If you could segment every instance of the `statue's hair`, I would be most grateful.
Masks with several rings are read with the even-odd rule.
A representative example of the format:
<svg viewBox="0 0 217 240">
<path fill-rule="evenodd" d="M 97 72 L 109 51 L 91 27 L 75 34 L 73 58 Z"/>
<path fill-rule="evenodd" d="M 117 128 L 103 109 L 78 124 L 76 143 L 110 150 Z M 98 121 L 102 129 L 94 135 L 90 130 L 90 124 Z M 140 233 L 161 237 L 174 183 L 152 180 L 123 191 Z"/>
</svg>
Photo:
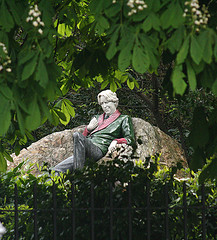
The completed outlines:
<svg viewBox="0 0 217 240">
<path fill-rule="evenodd" d="M 97 97 L 99 105 L 100 103 L 101 100 L 100 100 L 103 95 L 107 100 L 108 101 L 117 103 L 117 106 L 119 101 L 119 100 L 115 92 L 113 92 L 110 90 L 105 90 L 101 92 L 100 92 Z"/>
</svg>

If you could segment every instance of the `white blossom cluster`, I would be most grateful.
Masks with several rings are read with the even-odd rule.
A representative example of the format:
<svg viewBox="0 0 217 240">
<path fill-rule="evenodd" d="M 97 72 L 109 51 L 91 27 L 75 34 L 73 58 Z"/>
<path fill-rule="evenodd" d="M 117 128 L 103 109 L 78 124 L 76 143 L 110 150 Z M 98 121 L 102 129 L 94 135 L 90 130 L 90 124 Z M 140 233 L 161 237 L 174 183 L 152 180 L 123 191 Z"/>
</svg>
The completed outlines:
<svg viewBox="0 0 217 240">
<path fill-rule="evenodd" d="M 0 73 L 4 68 L 7 72 L 11 72 L 12 70 L 8 65 L 12 64 L 11 63 L 11 60 L 9 56 L 8 57 L 8 52 L 6 47 L 4 43 L 0 42 L 0 46 L 2 49 L 5 55 L 6 56 L 1 56 L 0 54 Z"/>
<path fill-rule="evenodd" d="M 144 9 L 148 7 L 146 3 L 144 2 L 146 1 L 140 0 L 128 0 L 127 5 L 128 6 L 132 9 L 131 10 L 128 14 L 128 16 L 130 16 L 138 12 L 138 11 L 142 11 Z M 113 0 L 112 2 L 114 5 L 117 1 L 118 0 Z"/>
<path fill-rule="evenodd" d="M 129 0 L 127 4 L 127 7 L 128 5 L 131 9 L 131 10 L 128 14 L 128 16 L 130 16 L 138 12 L 138 11 L 142 11 L 144 9 L 148 7 L 146 3 L 144 2 L 146 1 L 140 0 Z"/>
<path fill-rule="evenodd" d="M 34 5 L 34 7 L 32 6 L 30 6 L 29 15 L 26 19 L 26 22 L 32 22 L 32 23 L 34 27 L 38 27 L 38 32 L 41 34 L 43 34 L 43 31 L 41 27 L 44 27 L 45 24 L 44 23 L 41 19 L 41 17 L 40 19 L 41 13 L 37 5 Z"/>
<path fill-rule="evenodd" d="M 200 31 L 200 27 L 206 27 L 208 20 L 210 16 L 209 12 L 208 12 L 207 8 L 203 3 L 202 9 L 200 6 L 198 0 L 193 0 L 189 1 L 186 1 L 185 4 L 186 8 L 185 8 L 183 16 L 186 17 L 190 17 L 190 18 L 194 23 L 194 24 L 196 27 L 196 31 L 198 32 Z"/>
</svg>

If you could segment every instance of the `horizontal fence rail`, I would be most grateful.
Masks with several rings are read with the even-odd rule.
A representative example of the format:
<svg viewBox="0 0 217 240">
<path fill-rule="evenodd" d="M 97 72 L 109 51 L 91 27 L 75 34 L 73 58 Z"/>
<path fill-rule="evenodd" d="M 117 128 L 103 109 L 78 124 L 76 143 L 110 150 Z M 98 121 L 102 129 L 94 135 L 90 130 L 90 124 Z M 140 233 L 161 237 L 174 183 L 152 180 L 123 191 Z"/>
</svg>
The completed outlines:
<svg viewBox="0 0 217 240">
<path fill-rule="evenodd" d="M 147 181 L 144 194 L 146 204 L 144 207 L 134 203 L 132 189 L 134 186 L 130 183 L 127 184 L 127 188 L 122 191 L 127 191 L 126 198 L 126 206 L 116 206 L 115 204 L 114 187 L 112 183 L 108 184 L 108 190 L 109 194 L 108 199 L 108 206 L 98 207 L 95 198 L 95 188 L 94 184 L 90 184 L 90 195 L 88 196 L 90 205 L 82 207 L 80 206 L 76 206 L 76 187 L 72 183 L 70 201 L 70 206 L 66 208 L 62 208 L 58 205 L 59 201 L 57 193 L 57 185 L 54 183 L 52 187 L 52 206 L 49 208 L 39 208 L 38 206 L 41 196 L 38 195 L 38 189 L 36 183 L 33 188 L 33 207 L 30 209 L 20 209 L 19 200 L 19 194 L 17 185 L 14 186 L 14 208 L 10 209 L 0 209 L 0 215 L 3 216 L 9 213 L 13 213 L 14 223 L 14 227 L 13 236 L 9 239 L 26 239 L 20 231 L 20 224 L 26 224 L 19 221 L 22 214 L 29 213 L 33 222 L 33 227 L 32 232 L 35 240 L 41 239 L 39 235 L 43 231 L 41 225 L 39 228 L 39 219 L 42 214 L 50 216 L 52 229 L 49 230 L 53 240 L 62 239 L 58 231 L 61 226 L 59 226 L 59 218 L 60 212 L 64 216 L 62 221 L 64 226 L 64 219 L 67 218 L 71 222 L 69 232 L 68 239 L 78 240 L 82 239 L 76 233 L 77 229 L 82 229 L 82 222 L 78 222 L 78 218 L 85 214 L 89 216 L 87 221 L 89 225 L 90 234 L 88 239 L 95 240 L 104 240 L 104 238 L 101 239 L 95 235 L 99 229 L 95 226 L 102 224 L 100 218 L 103 222 L 103 218 L 99 217 L 99 213 L 105 214 L 109 221 L 105 224 L 108 224 L 108 231 L 107 235 L 109 240 L 119 239 L 123 239 L 123 238 L 115 236 L 117 229 L 116 222 L 118 214 L 125 216 L 126 219 L 120 218 L 127 223 L 125 230 L 129 240 L 135 240 L 139 239 L 146 240 L 165 240 L 182 239 L 187 240 L 188 238 L 190 219 L 188 219 L 189 211 L 196 209 L 201 215 L 201 239 L 203 240 L 208 239 L 206 234 L 207 230 L 207 221 L 206 217 L 209 206 L 206 206 L 206 198 L 203 184 L 201 188 L 202 198 L 199 205 L 195 206 L 189 205 L 187 197 L 188 193 L 186 189 L 186 182 L 183 183 L 183 194 L 182 205 L 178 206 L 171 206 L 169 200 L 169 188 L 167 183 L 164 187 L 163 205 L 157 206 L 151 204 L 152 200 L 150 189 L 150 183 Z M 170 228 L 172 211 L 180 213 L 176 217 L 181 219 L 183 230 L 183 235 L 175 238 L 171 237 L 171 230 Z M 164 218 L 162 223 L 164 230 L 163 236 L 162 236 L 157 239 L 152 237 L 153 232 L 154 220 L 153 216 L 160 212 Z M 145 227 L 141 237 L 134 238 L 134 223 L 137 215 L 142 216 L 139 220 Z M 217 236 L 213 236 L 213 239 L 217 239 Z M 215 206 L 215 211 L 217 211 Z"/>
</svg>

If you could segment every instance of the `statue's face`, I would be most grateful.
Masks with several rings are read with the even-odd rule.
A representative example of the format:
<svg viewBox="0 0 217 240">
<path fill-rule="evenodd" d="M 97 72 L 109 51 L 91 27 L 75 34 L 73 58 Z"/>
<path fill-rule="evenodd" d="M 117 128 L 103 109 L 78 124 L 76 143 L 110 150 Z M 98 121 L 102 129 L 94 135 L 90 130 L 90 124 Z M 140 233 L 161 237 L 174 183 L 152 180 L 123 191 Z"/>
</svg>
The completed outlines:
<svg viewBox="0 0 217 240">
<path fill-rule="evenodd" d="M 105 114 L 109 116 L 115 112 L 116 110 L 116 103 L 108 101 L 104 96 L 101 96 L 100 100 L 100 104 Z"/>
</svg>

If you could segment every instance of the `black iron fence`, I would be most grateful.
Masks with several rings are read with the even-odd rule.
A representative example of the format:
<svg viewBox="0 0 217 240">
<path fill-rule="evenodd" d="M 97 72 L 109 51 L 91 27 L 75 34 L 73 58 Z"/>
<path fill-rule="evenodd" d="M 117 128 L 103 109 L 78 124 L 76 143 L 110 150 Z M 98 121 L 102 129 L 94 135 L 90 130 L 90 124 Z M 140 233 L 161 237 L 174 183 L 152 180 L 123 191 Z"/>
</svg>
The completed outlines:
<svg viewBox="0 0 217 240">
<path fill-rule="evenodd" d="M 172 206 L 169 193 L 168 184 L 165 184 L 160 205 L 152 204 L 152 193 L 150 190 L 150 183 L 147 182 L 144 195 L 145 203 L 141 206 L 134 201 L 134 196 L 132 192 L 132 187 L 137 188 L 129 182 L 123 190 L 125 199 L 123 206 L 117 204 L 119 196 L 114 195 L 114 184 L 108 184 L 108 206 L 100 206 L 95 197 L 95 188 L 94 184 L 90 184 L 89 206 L 82 207 L 77 201 L 76 196 L 77 187 L 73 185 L 71 186 L 70 199 L 69 203 L 67 207 L 62 207 L 58 198 L 57 189 L 57 185 L 53 184 L 51 193 L 52 197 L 51 204 L 49 208 L 40 203 L 41 195 L 38 195 L 38 187 L 35 183 L 32 194 L 32 207 L 26 209 L 22 209 L 19 203 L 19 192 L 16 184 L 14 188 L 14 205 L 10 209 L 0 208 L 0 215 L 4 223 L 11 220 L 13 227 L 10 231 L 9 238 L 14 240 L 23 239 L 29 240 L 22 231 L 21 225 L 32 225 L 24 231 L 31 232 L 31 239 L 37 240 L 46 239 L 43 235 L 43 231 L 46 231 L 45 236 L 51 236 L 46 240 L 67 239 L 80 240 L 85 238 L 84 231 L 88 232 L 85 239 L 98 240 L 105 240 L 103 239 L 116 240 L 120 239 L 127 240 L 176 240 L 199 239 L 206 240 L 217 239 L 217 230 L 215 229 L 211 233 L 207 232 L 208 226 L 211 224 L 216 226 L 217 219 L 210 217 L 210 209 L 215 213 L 217 210 L 216 206 L 207 206 L 204 185 L 201 186 L 201 197 L 196 205 L 190 205 L 187 195 L 192 194 L 187 192 L 185 181 L 183 184 L 183 195 L 181 200 L 181 204 Z M 64 222 L 67 227 L 68 234 L 65 238 L 60 228 L 64 228 Z M 191 210 L 193 213 L 193 217 L 198 218 L 197 222 L 197 226 L 192 225 L 192 215 Z M 44 218 L 49 219 L 47 222 L 41 223 Z M 29 217 L 23 218 L 24 214 L 29 214 Z M 6 221 L 8 213 L 11 216 Z M 195 234 L 194 228 L 198 230 Z M 103 230 L 103 225 L 107 226 Z M 122 225 L 119 228 L 118 224 Z"/>
</svg>

